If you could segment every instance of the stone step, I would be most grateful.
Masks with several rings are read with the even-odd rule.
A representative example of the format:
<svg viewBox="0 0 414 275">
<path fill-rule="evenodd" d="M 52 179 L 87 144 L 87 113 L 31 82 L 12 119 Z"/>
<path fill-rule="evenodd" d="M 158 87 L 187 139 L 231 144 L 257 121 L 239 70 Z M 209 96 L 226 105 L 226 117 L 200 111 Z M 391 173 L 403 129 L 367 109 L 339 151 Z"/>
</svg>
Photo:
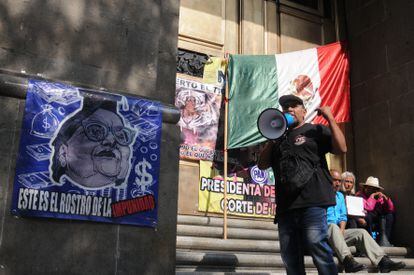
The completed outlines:
<svg viewBox="0 0 414 275">
<path fill-rule="evenodd" d="M 259 240 L 263 240 L 278 241 L 278 232 L 276 228 L 270 229 L 257 229 L 235 228 L 228 228 L 228 232 L 227 236 L 228 240 L 237 239 Z M 186 225 L 179 224 L 177 227 L 177 235 L 184 237 L 201 237 L 222 239 L 223 235 L 223 227 L 210 226 Z M 398 256 L 406 256 L 409 252 L 408 248 L 402 247 L 383 247 L 384 251 L 389 255 Z M 351 247 L 351 250 L 354 254 L 356 251 L 355 247 Z"/>
<path fill-rule="evenodd" d="M 227 218 L 227 228 L 243 228 L 256 229 L 273 230 L 277 229 L 277 225 L 274 224 L 272 220 L 259 220 L 247 219 Z M 208 226 L 223 227 L 223 218 L 219 217 L 206 217 L 200 216 L 182 215 L 178 215 L 177 220 L 177 224 L 184 225 L 191 225 Z"/>
<path fill-rule="evenodd" d="M 411 254 L 409 249 L 405 247 L 382 247 L 382 248 L 387 255 L 397 257 L 405 257 L 410 254 Z M 354 249 L 354 250 L 351 249 L 352 252 L 355 253 L 356 249 L 355 247 L 350 247 Z"/>
<path fill-rule="evenodd" d="M 267 254 L 257 254 L 235 253 L 227 253 L 220 251 L 199 252 L 195 251 L 185 251 L 181 250 L 177 250 L 176 259 L 176 264 L 179 265 L 207 266 L 242 267 L 282 267 L 283 265 L 280 255 L 274 255 L 270 256 Z M 310 264 L 309 267 L 313 267 Z"/>
<path fill-rule="evenodd" d="M 286 275 L 286 271 L 283 269 L 259 269 L 241 268 L 231 269 L 220 271 L 222 270 L 213 271 L 216 269 L 200 269 L 197 267 L 192 267 L 190 268 L 184 268 L 183 270 L 175 272 L 178 275 L 229 275 L 233 274 L 242 275 L 248 275 L 252 274 L 259 275 Z M 413 271 L 404 271 L 395 271 L 388 273 L 381 273 L 373 271 L 370 272 L 364 271 L 357 272 L 357 274 L 362 275 L 372 275 L 372 273 L 381 274 L 386 274 L 409 275 L 413 275 Z M 318 272 L 314 269 L 306 269 L 306 274 L 311 275 L 318 275 Z M 338 273 L 341 274 L 356 274 L 354 273 Z"/>
<path fill-rule="evenodd" d="M 272 270 L 267 269 L 259 270 L 248 268 L 242 269 L 238 268 L 234 269 L 218 270 L 216 272 L 214 268 L 205 269 L 201 269 L 197 267 L 193 267 L 191 268 L 186 268 L 182 270 L 176 271 L 175 275 L 176 274 L 181 275 L 227 275 L 235 274 L 240 275 L 249 275 L 253 274 L 258 275 L 286 275 L 286 271 L 283 269 L 270 269 Z M 387 274 L 408 275 L 413 275 L 413 271 L 395 271 L 388 273 L 381 273 L 376 270 L 364 270 L 356 273 L 360 275 L 372 275 L 373 273 L 378 274 Z M 306 275 L 318 275 L 317 269 L 310 269 L 306 268 Z M 339 272 L 339 274 L 355 274 L 355 273 L 351 273 Z"/>
<path fill-rule="evenodd" d="M 278 232 L 276 228 L 268 229 L 255 229 L 231 227 L 227 231 L 227 239 L 236 239 L 267 240 L 278 240 Z M 182 236 L 195 236 L 199 237 L 222 238 L 223 236 L 223 227 L 211 226 L 189 225 L 177 224 L 177 235 Z"/>
<path fill-rule="evenodd" d="M 176 271 L 185 271 L 186 267 L 190 269 L 195 267 L 194 271 L 203 269 L 205 271 L 212 268 L 217 271 L 232 270 L 244 268 L 249 270 L 254 270 L 265 269 L 271 271 L 276 271 L 283 270 L 283 263 L 279 254 L 270 255 L 266 254 L 230 253 L 219 251 L 200 252 L 177 250 Z M 414 259 L 397 259 L 401 260 L 406 264 L 406 268 L 401 271 L 406 271 L 410 270 L 412 275 L 414 272 Z M 368 267 L 368 271 L 376 271 L 376 269 L 367 258 L 356 257 L 355 259 L 359 262 L 366 265 Z M 305 256 L 305 267 L 311 269 L 315 268 L 310 256 Z M 335 258 L 337 265 L 339 261 Z"/>
<path fill-rule="evenodd" d="M 226 240 L 218 238 L 183 236 L 178 235 L 177 238 L 177 243 L 176 245 L 177 249 L 198 250 L 230 251 L 243 252 L 253 252 L 280 253 L 280 246 L 277 240 L 249 239 L 228 239 Z M 405 257 L 408 253 L 408 249 L 404 247 L 383 247 L 386 254 L 392 257 Z M 356 251 L 356 247 L 351 247 L 351 252 L 354 254 Z"/>
<path fill-rule="evenodd" d="M 185 275 L 195 274 L 200 275 L 218 275 L 239 274 L 237 275 L 244 274 L 268 275 L 271 274 L 282 274 L 286 275 L 286 272 L 284 268 L 260 268 L 238 267 L 233 268 L 231 267 L 227 268 L 223 267 L 211 267 L 189 266 L 177 266 L 176 274 Z M 314 268 L 307 268 L 306 271 L 307 274 L 317 274 L 317 270 Z"/>
<path fill-rule="evenodd" d="M 195 237 L 191 237 L 177 236 L 177 243 L 176 247 L 180 249 L 197 250 L 208 250 L 231 251 L 261 252 L 280 252 L 279 242 L 275 241 L 263 240 L 253 240 L 231 239 L 226 239 L 228 240 L 213 238 Z"/>
<path fill-rule="evenodd" d="M 179 215 L 177 229 L 177 247 L 176 270 L 177 274 L 253 274 L 285 274 L 280 254 L 277 226 L 270 221 L 262 220 L 253 220 L 232 218 L 228 219 L 228 240 L 223 240 L 223 218 Z M 405 270 L 392 273 L 399 274 L 414 274 L 414 259 L 405 259 L 409 251 L 403 247 L 384 247 L 385 252 L 392 258 L 398 261 L 403 260 L 407 265 Z M 307 274 L 318 274 L 310 256 L 305 256 L 305 262 Z M 366 257 L 356 257 L 357 261 L 369 266 L 368 270 L 361 272 L 378 272 Z M 356 253 L 355 247 L 351 247 L 351 252 Z"/>
</svg>

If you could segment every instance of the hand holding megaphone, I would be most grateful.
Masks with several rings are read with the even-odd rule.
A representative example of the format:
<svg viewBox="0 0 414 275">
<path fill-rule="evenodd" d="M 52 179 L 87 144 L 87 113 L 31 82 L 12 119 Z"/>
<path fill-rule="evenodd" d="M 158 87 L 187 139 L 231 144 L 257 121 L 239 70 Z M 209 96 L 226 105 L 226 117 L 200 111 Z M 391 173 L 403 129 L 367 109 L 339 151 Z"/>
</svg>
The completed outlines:
<svg viewBox="0 0 414 275">
<path fill-rule="evenodd" d="M 277 109 L 273 108 L 268 108 L 261 113 L 257 121 L 257 124 L 260 134 L 266 138 L 272 140 L 277 139 L 282 136 L 287 130 L 294 122 L 293 116 L 287 113 L 283 113 Z"/>
</svg>

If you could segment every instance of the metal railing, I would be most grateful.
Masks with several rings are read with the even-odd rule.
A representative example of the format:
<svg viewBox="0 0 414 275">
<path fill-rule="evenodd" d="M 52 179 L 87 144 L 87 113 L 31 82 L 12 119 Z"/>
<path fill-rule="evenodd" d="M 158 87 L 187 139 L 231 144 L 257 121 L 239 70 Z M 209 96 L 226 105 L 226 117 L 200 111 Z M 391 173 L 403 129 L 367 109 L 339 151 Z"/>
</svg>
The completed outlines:
<svg viewBox="0 0 414 275">
<path fill-rule="evenodd" d="M 21 99 L 25 99 L 26 97 L 28 86 L 28 79 L 36 79 L 54 82 L 56 82 L 56 80 L 47 79 L 39 76 L 31 75 L 22 73 L 10 72 L 0 70 L 0 97 L 11 97 Z M 115 91 L 117 94 L 134 97 L 147 99 L 153 101 L 160 103 L 162 112 L 162 121 L 165 123 L 176 124 L 180 118 L 180 112 L 175 106 L 157 101 L 150 98 L 128 93 Z M 75 86 L 87 91 L 105 93 L 110 93 L 107 89 L 97 89 L 78 85 L 73 85 Z M 71 83 L 66 84 L 72 85 Z"/>
</svg>

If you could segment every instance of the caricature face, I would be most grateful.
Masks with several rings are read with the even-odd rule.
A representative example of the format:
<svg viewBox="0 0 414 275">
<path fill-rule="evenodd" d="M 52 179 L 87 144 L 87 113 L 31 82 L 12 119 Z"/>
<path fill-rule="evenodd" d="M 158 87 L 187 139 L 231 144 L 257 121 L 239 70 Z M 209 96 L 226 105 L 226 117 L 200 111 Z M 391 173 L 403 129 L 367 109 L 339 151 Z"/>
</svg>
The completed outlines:
<svg viewBox="0 0 414 275">
<path fill-rule="evenodd" d="M 59 159 L 62 167 L 66 167 L 66 175 L 79 184 L 86 187 L 97 188 L 112 184 L 118 181 L 123 181 L 127 175 L 129 168 L 129 159 L 131 152 L 129 145 L 133 142 L 134 133 L 128 128 L 124 127 L 123 123 L 119 116 L 109 110 L 99 109 L 82 121 L 82 125 L 79 126 L 67 143 L 60 148 Z"/>
</svg>

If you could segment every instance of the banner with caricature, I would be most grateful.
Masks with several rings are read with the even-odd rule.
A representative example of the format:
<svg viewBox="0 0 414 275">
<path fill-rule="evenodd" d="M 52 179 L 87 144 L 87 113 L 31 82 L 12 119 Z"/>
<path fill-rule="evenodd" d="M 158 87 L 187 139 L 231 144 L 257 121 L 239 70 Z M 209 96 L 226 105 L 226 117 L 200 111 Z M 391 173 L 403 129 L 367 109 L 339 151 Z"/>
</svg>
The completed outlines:
<svg viewBox="0 0 414 275">
<path fill-rule="evenodd" d="M 158 188 L 162 116 L 160 104 L 149 100 L 106 93 L 93 92 L 62 84 L 35 80 L 30 80 L 28 89 L 15 175 L 12 206 L 11 210 L 13 215 L 68 219 L 72 219 L 156 227 L 157 223 Z"/>
<path fill-rule="evenodd" d="M 227 213 L 231 215 L 249 217 L 273 218 L 276 214 L 275 191 L 275 183 L 272 169 L 264 170 L 258 169 L 257 165 L 253 165 L 238 173 L 234 174 L 230 174 L 227 183 Z M 205 213 L 223 213 L 224 205 L 223 201 L 224 185 L 224 181 L 223 177 L 215 167 L 213 163 L 208 161 L 200 161 L 200 172 L 199 191 L 198 210 Z"/>
<path fill-rule="evenodd" d="M 177 75 L 176 82 L 176 92 L 175 105 L 180 111 L 181 117 L 178 123 L 181 133 L 180 158 L 184 159 L 203 160 L 213 160 L 215 150 L 220 113 L 221 104 L 223 89 L 223 85 L 219 84 L 215 85 L 211 84 L 206 84 L 199 80 L 181 75 Z"/>
</svg>

